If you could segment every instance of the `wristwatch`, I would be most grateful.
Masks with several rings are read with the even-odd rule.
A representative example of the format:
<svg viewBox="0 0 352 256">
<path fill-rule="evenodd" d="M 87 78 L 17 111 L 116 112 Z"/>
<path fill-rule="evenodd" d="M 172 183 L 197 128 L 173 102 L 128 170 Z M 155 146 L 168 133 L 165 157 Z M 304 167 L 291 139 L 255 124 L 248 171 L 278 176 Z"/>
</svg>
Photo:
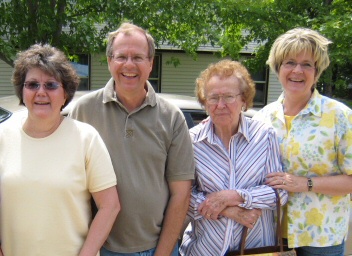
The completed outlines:
<svg viewBox="0 0 352 256">
<path fill-rule="evenodd" d="M 308 180 L 307 181 L 308 191 L 312 191 L 313 186 L 313 182 L 311 178 L 307 178 Z"/>
</svg>

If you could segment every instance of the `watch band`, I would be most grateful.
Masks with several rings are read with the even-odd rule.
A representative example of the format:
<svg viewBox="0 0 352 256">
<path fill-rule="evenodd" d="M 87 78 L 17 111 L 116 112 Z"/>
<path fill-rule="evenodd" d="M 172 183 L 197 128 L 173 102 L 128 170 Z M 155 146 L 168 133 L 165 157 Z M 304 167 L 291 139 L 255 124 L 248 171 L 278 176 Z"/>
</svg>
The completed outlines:
<svg viewBox="0 0 352 256">
<path fill-rule="evenodd" d="M 308 180 L 307 181 L 308 191 L 312 191 L 313 186 L 313 182 L 311 178 L 307 178 Z"/>
</svg>

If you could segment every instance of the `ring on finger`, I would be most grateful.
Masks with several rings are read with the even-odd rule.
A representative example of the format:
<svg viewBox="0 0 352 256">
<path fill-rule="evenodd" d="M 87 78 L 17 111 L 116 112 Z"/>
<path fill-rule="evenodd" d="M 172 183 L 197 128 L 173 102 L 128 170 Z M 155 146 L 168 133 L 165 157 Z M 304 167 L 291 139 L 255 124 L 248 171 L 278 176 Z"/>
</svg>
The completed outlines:
<svg viewBox="0 0 352 256">
<path fill-rule="evenodd" d="M 282 182 L 282 185 L 285 185 L 286 184 L 284 179 Z"/>
</svg>

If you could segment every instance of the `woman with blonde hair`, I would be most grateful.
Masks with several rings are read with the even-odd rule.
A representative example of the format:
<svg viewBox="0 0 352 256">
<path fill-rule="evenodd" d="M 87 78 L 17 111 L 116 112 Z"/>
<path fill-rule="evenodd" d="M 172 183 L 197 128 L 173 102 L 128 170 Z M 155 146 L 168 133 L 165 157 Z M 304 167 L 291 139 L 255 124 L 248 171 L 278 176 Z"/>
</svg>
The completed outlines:
<svg viewBox="0 0 352 256">
<path fill-rule="evenodd" d="M 267 62 L 272 70 L 276 73 L 283 87 L 283 92 L 277 101 L 268 105 L 255 115 L 254 119 L 264 120 L 273 126 L 278 136 L 282 158 L 284 173 L 276 173 L 268 174 L 266 184 L 275 188 L 285 189 L 290 192 L 287 206 L 284 210 L 284 235 L 288 240 L 288 246 L 296 249 L 297 255 L 302 256 L 318 255 L 323 256 L 344 256 L 344 241 L 347 235 L 350 205 L 350 195 L 352 187 L 352 111 L 348 107 L 337 101 L 320 94 L 315 87 L 320 75 L 329 66 L 328 45 L 332 42 L 314 30 L 303 28 L 295 28 L 278 37 L 273 45 Z"/>
</svg>

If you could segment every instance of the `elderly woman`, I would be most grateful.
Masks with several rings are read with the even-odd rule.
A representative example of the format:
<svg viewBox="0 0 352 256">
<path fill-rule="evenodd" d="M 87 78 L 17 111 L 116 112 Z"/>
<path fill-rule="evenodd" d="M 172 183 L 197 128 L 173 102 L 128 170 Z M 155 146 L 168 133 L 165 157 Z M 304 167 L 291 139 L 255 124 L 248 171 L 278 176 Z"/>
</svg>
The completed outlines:
<svg viewBox="0 0 352 256">
<path fill-rule="evenodd" d="M 295 248 L 299 256 L 317 255 L 344 256 L 344 240 L 347 234 L 350 205 L 349 201 L 352 190 L 352 112 L 348 107 L 334 100 L 319 94 L 315 86 L 321 74 L 329 66 L 328 46 L 331 42 L 317 32 L 309 29 L 297 28 L 289 31 L 277 38 L 273 45 L 267 62 L 276 73 L 283 87 L 283 92 L 279 99 L 265 107 L 255 118 L 267 121 L 275 128 L 278 136 L 284 167 L 284 173 L 273 173 L 268 175 L 266 184 L 276 188 L 284 189 L 290 192 L 287 207 L 287 211 L 284 215 L 284 233 L 288 240 L 289 247 Z"/>
<path fill-rule="evenodd" d="M 71 101 L 79 83 L 79 77 L 62 52 L 48 45 L 35 45 L 27 50 L 18 54 L 13 75 L 13 83 L 19 100 L 28 110 L 28 116 L 22 119 L 9 121 L 0 127 L 0 165 L 1 197 L 1 248 L 4 255 L 19 256 L 57 255 L 74 256 L 95 256 L 106 239 L 120 208 L 116 186 L 116 178 L 108 152 L 97 131 L 89 125 L 61 116 L 60 111 Z M 98 208 L 96 216 L 91 220 L 90 200 L 92 196 Z"/>
<path fill-rule="evenodd" d="M 239 249 L 241 234 L 244 225 L 251 229 L 248 234 L 246 247 L 251 248 L 271 245 L 275 244 L 274 215 L 273 210 L 276 206 L 275 190 L 264 184 L 266 175 L 273 172 L 282 172 L 279 153 L 279 147 L 274 130 L 262 122 L 251 120 L 244 116 L 241 112 L 252 106 L 255 89 L 254 83 L 245 67 L 236 61 L 224 60 L 210 66 L 202 72 L 196 82 L 196 91 L 199 102 L 204 106 L 210 117 L 189 131 L 193 142 L 196 166 L 196 175 L 188 213 L 191 220 L 191 229 L 185 232 L 180 250 L 181 254 L 189 256 L 194 255 L 224 255 L 228 252 Z M 281 204 L 285 204 L 287 200 L 287 191 L 279 190 Z"/>
</svg>

